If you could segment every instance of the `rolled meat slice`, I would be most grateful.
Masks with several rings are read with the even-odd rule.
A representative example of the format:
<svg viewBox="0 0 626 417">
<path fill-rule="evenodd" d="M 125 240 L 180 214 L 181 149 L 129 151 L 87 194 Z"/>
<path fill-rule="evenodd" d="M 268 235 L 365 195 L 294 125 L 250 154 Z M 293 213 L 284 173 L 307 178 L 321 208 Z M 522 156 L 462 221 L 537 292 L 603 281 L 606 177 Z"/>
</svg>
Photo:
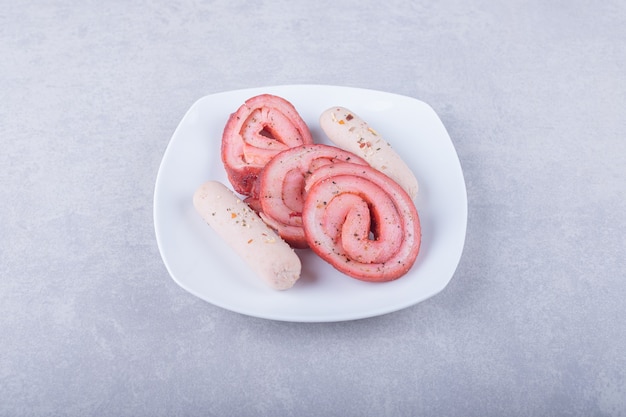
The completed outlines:
<svg viewBox="0 0 626 417">
<path fill-rule="evenodd" d="M 303 207 L 302 222 L 307 242 L 312 250 L 338 270 L 350 276 L 364 281 L 381 282 L 397 279 L 408 272 L 415 262 L 419 252 L 421 240 L 421 229 L 418 213 L 411 198 L 405 190 L 389 177 L 372 167 L 343 163 L 336 163 L 318 169 L 307 178 L 305 186 L 306 196 Z"/>
<path fill-rule="evenodd" d="M 308 246 L 302 225 L 302 213 L 304 198 L 304 186 L 306 178 L 320 167 L 338 162 L 350 164 L 368 165 L 363 159 L 349 152 L 336 147 L 320 144 L 298 146 L 284 151 L 275 156 L 265 167 L 262 172 L 259 183 L 259 197 L 260 215 L 266 223 L 276 230 L 281 237 L 293 247 L 304 248 Z"/>
<path fill-rule="evenodd" d="M 262 94 L 249 99 L 234 113 L 229 117 L 223 132 L 221 146 L 221 157 L 229 180 L 236 192 L 246 196 L 250 196 L 261 169 L 278 153 L 289 148 L 305 144 L 312 144 L 313 140 L 308 127 L 292 104 L 283 98 L 278 96 L 267 94 Z"/>
</svg>

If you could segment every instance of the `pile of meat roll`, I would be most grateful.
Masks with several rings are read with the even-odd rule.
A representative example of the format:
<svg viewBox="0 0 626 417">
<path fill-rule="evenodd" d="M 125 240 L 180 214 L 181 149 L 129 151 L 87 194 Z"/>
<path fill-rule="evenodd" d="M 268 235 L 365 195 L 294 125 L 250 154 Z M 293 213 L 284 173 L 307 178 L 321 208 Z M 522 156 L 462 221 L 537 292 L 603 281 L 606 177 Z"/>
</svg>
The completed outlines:
<svg viewBox="0 0 626 417">
<path fill-rule="evenodd" d="M 383 282 L 397 279 L 406 274 L 415 263 L 420 248 L 421 236 L 420 221 L 414 202 L 418 187 L 414 174 L 385 140 L 356 114 L 342 107 L 329 108 L 320 115 L 321 127 L 334 146 L 314 142 L 308 126 L 290 102 L 276 95 L 262 94 L 249 99 L 230 115 L 224 129 L 221 144 L 221 158 L 231 186 L 241 199 L 262 221 L 258 223 L 276 233 L 291 249 L 310 249 L 340 272 L 362 281 Z M 242 255 L 246 250 L 244 242 L 253 243 L 252 238 L 245 235 L 246 229 L 223 233 L 238 233 L 241 248 L 235 249 Z M 275 288 L 286 289 L 298 279 L 292 275 L 288 283 L 271 283 Z M 203 217 L 209 222 L 211 209 L 205 207 Z M 266 275 L 283 274 L 274 267 Z M 255 254 L 246 254 L 245 258 L 253 258 Z M 268 260 L 247 261 L 252 264 Z M 207 201 L 212 198 L 205 193 Z"/>
</svg>

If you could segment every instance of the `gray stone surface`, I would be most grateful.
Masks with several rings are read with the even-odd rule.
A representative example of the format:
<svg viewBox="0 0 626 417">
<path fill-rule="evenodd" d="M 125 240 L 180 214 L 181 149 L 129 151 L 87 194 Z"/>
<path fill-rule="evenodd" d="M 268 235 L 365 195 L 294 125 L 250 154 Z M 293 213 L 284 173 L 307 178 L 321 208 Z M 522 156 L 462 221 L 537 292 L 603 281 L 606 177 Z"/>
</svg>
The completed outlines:
<svg viewBox="0 0 626 417">
<path fill-rule="evenodd" d="M 626 3 L 619 1 L 399 1 L 376 2 L 234 1 L 76 1 L 3 1 L 0 14 L 0 416 L 174 416 L 626 416 L 626 289 L 624 251 L 626 244 Z M 469 203 L 467 239 L 461 263 L 449 286 L 438 296 L 400 312 L 366 320 L 327 324 L 280 323 L 242 316 L 205 303 L 179 288 L 169 277 L 156 246 L 152 218 L 153 189 L 161 156 L 179 120 L 195 100 L 207 94 L 247 87 L 298 83 L 318 83 L 371 88 L 412 96 L 431 104 L 448 128 L 465 172 Z"/>
</svg>

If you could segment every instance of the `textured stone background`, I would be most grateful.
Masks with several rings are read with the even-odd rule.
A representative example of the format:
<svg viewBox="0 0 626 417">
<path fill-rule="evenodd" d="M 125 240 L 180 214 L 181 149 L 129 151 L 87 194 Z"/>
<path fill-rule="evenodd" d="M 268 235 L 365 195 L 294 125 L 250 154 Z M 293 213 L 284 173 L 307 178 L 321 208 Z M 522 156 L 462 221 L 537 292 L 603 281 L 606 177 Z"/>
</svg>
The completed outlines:
<svg viewBox="0 0 626 417">
<path fill-rule="evenodd" d="M 337 1 L 49 1 L 1 2 L 0 26 L 0 415 L 198 416 L 626 416 L 626 261 L 626 4 L 622 1 L 389 1 L 385 2 Z M 178 287 L 167 274 L 156 245 L 152 220 L 152 196 L 160 158 L 177 124 L 194 101 L 207 94 L 241 88 L 294 83 L 321 83 L 377 89 L 411 96 L 429 103 L 442 118 L 458 151 L 468 188 L 469 214 L 466 247 L 457 272 L 446 290 L 428 301 L 396 313 L 359 321 L 328 324 L 280 323 L 242 316 L 203 302 Z"/>
</svg>

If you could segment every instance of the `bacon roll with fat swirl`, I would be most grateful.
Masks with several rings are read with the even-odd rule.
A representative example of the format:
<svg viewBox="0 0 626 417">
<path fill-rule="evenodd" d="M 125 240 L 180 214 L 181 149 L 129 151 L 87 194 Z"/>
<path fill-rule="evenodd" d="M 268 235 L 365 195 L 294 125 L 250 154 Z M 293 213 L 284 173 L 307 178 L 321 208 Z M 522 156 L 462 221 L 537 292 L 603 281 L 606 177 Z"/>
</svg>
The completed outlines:
<svg viewBox="0 0 626 417">
<path fill-rule="evenodd" d="M 284 151 L 275 156 L 263 169 L 259 182 L 259 195 L 260 215 L 267 224 L 277 230 L 278 234 L 292 246 L 298 248 L 307 248 L 307 242 L 302 225 L 302 214 L 305 195 L 304 190 L 305 180 L 321 167 L 339 162 L 349 165 L 368 165 L 363 159 L 349 152 L 336 147 L 322 144 L 315 144 L 296 147 Z"/>
<path fill-rule="evenodd" d="M 289 148 L 314 142 L 308 127 L 292 104 L 283 98 L 278 96 L 267 94 L 262 94 L 249 99 L 235 112 L 229 118 L 223 132 L 221 146 L 221 157 L 229 180 L 236 192 L 248 196 L 254 192 L 254 185 L 262 168 L 278 153 Z"/>
<path fill-rule="evenodd" d="M 404 189 L 386 175 L 371 167 L 344 163 L 336 163 L 318 169 L 307 178 L 305 186 L 306 197 L 304 202 L 302 220 L 307 242 L 312 250 L 338 270 L 359 280 L 380 282 L 394 280 L 407 273 L 417 259 L 421 241 L 421 231 L 419 217 L 413 201 Z"/>
</svg>

